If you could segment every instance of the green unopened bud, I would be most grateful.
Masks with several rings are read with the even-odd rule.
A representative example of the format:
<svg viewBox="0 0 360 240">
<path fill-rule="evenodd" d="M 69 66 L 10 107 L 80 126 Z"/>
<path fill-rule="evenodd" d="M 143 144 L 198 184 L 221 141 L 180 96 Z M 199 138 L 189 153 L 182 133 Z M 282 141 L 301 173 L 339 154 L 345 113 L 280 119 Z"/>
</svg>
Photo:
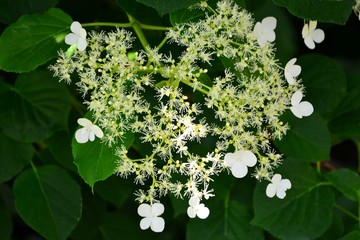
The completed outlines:
<svg viewBox="0 0 360 240">
<path fill-rule="evenodd" d="M 67 57 L 71 58 L 71 57 L 74 53 L 77 47 L 77 46 L 78 45 L 74 44 L 72 45 L 67 49 L 66 53 L 65 53 Z"/>
<path fill-rule="evenodd" d="M 136 53 L 134 52 L 129 52 L 127 55 L 128 59 L 132 61 L 134 61 L 136 58 Z"/>
</svg>

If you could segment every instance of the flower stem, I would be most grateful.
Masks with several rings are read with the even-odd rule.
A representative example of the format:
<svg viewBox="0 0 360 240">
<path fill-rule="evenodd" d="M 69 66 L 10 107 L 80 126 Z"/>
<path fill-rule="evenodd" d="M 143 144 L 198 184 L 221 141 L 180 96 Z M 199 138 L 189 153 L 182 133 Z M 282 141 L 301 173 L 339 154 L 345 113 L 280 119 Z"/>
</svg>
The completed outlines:
<svg viewBox="0 0 360 240">
<path fill-rule="evenodd" d="M 103 26 L 116 27 L 129 28 L 133 27 L 133 23 L 132 22 L 126 23 L 107 22 L 106 22 L 94 22 L 90 23 L 85 23 L 81 24 L 83 28 L 84 27 L 88 27 Z M 137 21 L 136 21 L 140 28 L 142 29 L 160 31 L 166 31 L 170 28 L 162 26 L 158 26 L 143 24 Z"/>
<path fill-rule="evenodd" d="M 139 39 L 145 51 L 146 51 L 149 44 L 142 30 L 138 21 L 129 14 L 127 12 L 127 16 L 130 22 L 132 27 Z"/>
</svg>

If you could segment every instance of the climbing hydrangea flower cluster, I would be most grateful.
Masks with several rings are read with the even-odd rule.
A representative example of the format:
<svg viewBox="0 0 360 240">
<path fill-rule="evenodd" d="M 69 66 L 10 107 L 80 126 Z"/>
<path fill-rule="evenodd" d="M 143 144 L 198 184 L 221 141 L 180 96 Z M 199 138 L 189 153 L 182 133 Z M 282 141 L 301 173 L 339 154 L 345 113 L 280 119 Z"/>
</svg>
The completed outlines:
<svg viewBox="0 0 360 240">
<path fill-rule="evenodd" d="M 187 211 L 190 218 L 206 218 L 211 212 L 201 201 L 208 199 L 216 194 L 211 187 L 213 177 L 224 171 L 230 172 L 237 178 L 245 177 L 249 171 L 256 179 L 272 181 L 266 193 L 270 198 L 276 195 L 282 199 L 285 195 L 285 191 L 291 187 L 291 183 L 282 184 L 278 175 L 274 178 L 274 171 L 283 159 L 271 147 L 271 140 L 282 138 L 288 129 L 288 125 L 280 120 L 279 116 L 289 109 L 299 118 L 310 115 L 314 109 L 309 102 L 301 102 L 304 89 L 298 77 L 302 69 L 295 63 L 296 59 L 291 59 L 284 69 L 278 65 L 273 44 L 275 37 L 276 18 L 269 17 L 255 24 L 251 15 L 228 0 L 218 1 L 215 10 L 202 1 L 198 6 L 206 12 L 205 18 L 196 22 L 179 24 L 167 32 L 168 44 L 178 44 L 184 51 L 176 58 L 170 53 L 163 53 L 157 48 L 148 47 L 134 52 L 132 45 L 134 38 L 131 33 L 123 29 L 107 33 L 90 32 L 86 49 L 79 49 L 70 58 L 65 52 L 60 52 L 58 61 L 51 68 L 55 76 L 69 83 L 75 73 L 81 79 L 76 83 L 87 107 L 91 111 L 94 122 L 78 120 L 83 127 L 76 134 L 80 144 L 99 136 L 103 143 L 111 147 L 122 142 L 126 132 L 131 131 L 146 146 L 151 148 L 151 152 L 139 158 L 130 157 L 125 147 L 117 148 L 116 153 L 119 158 L 116 173 L 125 178 L 133 177 L 140 188 L 135 194 L 140 205 L 138 212 L 144 218 L 140 225 L 142 229 L 150 228 L 156 232 L 163 231 L 165 223 L 160 216 L 164 211 L 164 206 L 159 202 L 159 198 L 170 193 L 179 198 L 189 198 L 189 207 Z M 213 72 L 211 66 L 216 61 L 223 61 L 224 72 Z M 199 151 L 198 145 L 206 146 L 207 152 Z"/>
</svg>

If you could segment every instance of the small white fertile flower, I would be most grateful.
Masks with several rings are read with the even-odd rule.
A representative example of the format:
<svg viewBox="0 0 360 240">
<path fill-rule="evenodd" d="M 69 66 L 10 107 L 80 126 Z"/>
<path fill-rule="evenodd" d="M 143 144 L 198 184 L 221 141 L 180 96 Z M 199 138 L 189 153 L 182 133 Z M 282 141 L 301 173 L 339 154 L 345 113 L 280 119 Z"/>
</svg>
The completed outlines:
<svg viewBox="0 0 360 240">
<path fill-rule="evenodd" d="M 240 150 L 234 153 L 227 153 L 224 158 L 224 164 L 230 167 L 232 173 L 234 177 L 238 178 L 242 178 L 246 175 L 248 171 L 248 167 L 252 167 L 257 163 L 257 159 L 255 155 L 251 151 L 245 150 Z"/>
<path fill-rule="evenodd" d="M 202 203 L 200 203 L 200 199 L 196 196 L 194 196 L 189 199 L 189 206 L 187 210 L 187 213 L 190 218 L 195 218 L 196 216 L 200 218 L 201 219 L 206 219 L 209 215 L 210 212 L 208 208 Z"/>
<path fill-rule="evenodd" d="M 276 195 L 278 198 L 283 199 L 286 195 L 286 190 L 287 190 L 291 188 L 291 184 L 290 180 L 286 179 L 282 179 L 282 176 L 279 174 L 275 174 L 272 178 L 271 183 L 269 183 L 266 189 L 266 195 L 270 198 L 274 197 Z"/>
<path fill-rule="evenodd" d="M 72 32 L 72 33 L 67 34 L 65 38 L 65 42 L 66 44 L 71 45 L 75 44 L 80 51 L 84 51 L 87 46 L 87 42 L 86 37 L 87 34 L 85 29 L 81 27 L 81 25 L 79 22 L 75 21 L 71 24 L 70 28 Z"/>
<path fill-rule="evenodd" d="M 259 22 L 256 23 L 254 29 L 254 33 L 257 39 L 257 41 L 260 47 L 264 47 L 266 42 L 272 42 L 275 40 L 276 36 L 274 30 L 276 27 L 277 21 L 275 17 L 270 16 L 263 19 L 261 23 Z"/>
<path fill-rule="evenodd" d="M 286 64 L 284 74 L 286 79 L 289 84 L 289 85 L 293 85 L 295 83 L 295 79 L 301 72 L 301 66 L 297 65 L 295 65 L 296 60 L 298 60 L 295 58 L 293 58 Z"/>
<path fill-rule="evenodd" d="M 321 43 L 325 38 L 325 36 L 324 31 L 320 29 L 316 29 L 317 23 L 317 21 L 310 21 L 309 23 L 305 23 L 302 30 L 302 36 L 304 40 L 306 46 L 310 49 L 314 49 L 315 47 L 315 42 L 317 43 Z"/>
<path fill-rule="evenodd" d="M 95 140 L 95 136 L 99 138 L 102 138 L 103 136 L 104 135 L 102 130 L 96 125 L 95 125 L 89 120 L 85 118 L 81 118 L 77 120 L 77 121 L 79 125 L 83 126 L 83 128 L 78 129 L 75 134 L 75 138 L 78 143 L 86 143 L 88 140 L 93 141 Z"/>
<path fill-rule="evenodd" d="M 305 116 L 309 116 L 313 113 L 314 109 L 311 103 L 307 101 L 301 101 L 303 97 L 303 95 L 301 91 L 299 90 L 292 95 L 291 101 L 292 107 L 289 108 L 296 117 L 301 118 Z"/>
<path fill-rule="evenodd" d="M 144 218 L 140 221 L 140 227 L 142 230 L 146 230 L 150 227 L 152 231 L 157 232 L 161 232 L 164 230 L 165 226 L 165 222 L 163 218 L 159 217 L 164 211 L 164 205 L 160 203 L 155 203 L 152 205 L 146 204 L 144 203 L 139 206 L 137 210 L 139 215 Z"/>
</svg>

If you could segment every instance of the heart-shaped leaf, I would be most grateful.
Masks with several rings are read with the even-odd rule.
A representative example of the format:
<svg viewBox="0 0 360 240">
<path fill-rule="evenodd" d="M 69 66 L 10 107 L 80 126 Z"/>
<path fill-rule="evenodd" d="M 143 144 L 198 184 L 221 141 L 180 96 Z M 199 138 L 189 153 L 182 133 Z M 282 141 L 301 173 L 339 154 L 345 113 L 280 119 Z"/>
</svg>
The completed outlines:
<svg viewBox="0 0 360 240">
<path fill-rule="evenodd" d="M 14 185 L 15 205 L 17 212 L 26 223 L 47 239 L 61 240 L 66 239 L 79 221 L 81 214 L 81 197 L 80 188 L 76 182 L 61 168 L 49 165 L 43 167 L 30 169 L 24 172 L 16 178 Z"/>
<path fill-rule="evenodd" d="M 0 69 L 10 72 L 29 72 L 53 58 L 57 56 L 60 47 L 65 47 L 64 39 L 66 34 L 69 30 L 72 21 L 71 17 L 59 9 L 50 9 L 50 10 L 41 15 L 36 14 L 32 15 L 23 15 L 18 21 L 6 28 L 0 37 Z"/>
<path fill-rule="evenodd" d="M 72 146 L 72 150 L 75 162 L 77 166 L 79 174 L 90 187 L 93 188 L 95 182 L 107 179 L 110 176 L 114 173 L 117 166 L 117 162 L 120 160 L 118 156 L 116 156 L 116 149 L 122 146 L 129 148 L 133 140 L 133 135 L 131 132 L 127 132 L 124 136 L 124 142 L 120 142 L 116 145 L 109 146 L 97 138 L 92 142 L 90 141 L 82 144 L 78 143 L 73 137 Z"/>
</svg>

